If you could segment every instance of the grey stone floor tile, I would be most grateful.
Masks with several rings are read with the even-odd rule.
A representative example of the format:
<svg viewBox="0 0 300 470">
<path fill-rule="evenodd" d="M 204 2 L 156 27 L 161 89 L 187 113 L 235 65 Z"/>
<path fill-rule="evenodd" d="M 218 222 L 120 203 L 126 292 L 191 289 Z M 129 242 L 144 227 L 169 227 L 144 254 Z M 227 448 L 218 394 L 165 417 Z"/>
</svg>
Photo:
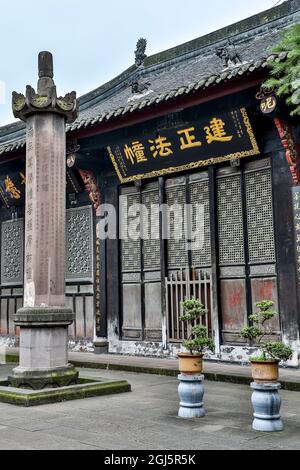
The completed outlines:
<svg viewBox="0 0 300 470">
<path fill-rule="evenodd" d="M 205 406 L 208 416 L 199 420 L 183 420 L 178 418 L 178 382 L 176 378 L 152 376 L 140 374 L 85 370 L 82 374 L 88 377 L 102 377 L 114 379 L 128 379 L 134 388 L 132 393 L 74 401 L 26 409 L 0 403 L 0 449 L 59 449 L 150 450 L 226 450 L 233 449 L 254 450 L 259 449 L 263 450 L 300 449 L 300 393 L 280 392 L 283 399 L 282 414 L 285 425 L 285 432 L 277 434 L 267 434 L 252 432 L 252 420 L 251 391 L 249 387 L 238 385 L 215 383 L 205 383 Z M 0 376 L 10 373 L 10 368 L 0 366 Z"/>
</svg>

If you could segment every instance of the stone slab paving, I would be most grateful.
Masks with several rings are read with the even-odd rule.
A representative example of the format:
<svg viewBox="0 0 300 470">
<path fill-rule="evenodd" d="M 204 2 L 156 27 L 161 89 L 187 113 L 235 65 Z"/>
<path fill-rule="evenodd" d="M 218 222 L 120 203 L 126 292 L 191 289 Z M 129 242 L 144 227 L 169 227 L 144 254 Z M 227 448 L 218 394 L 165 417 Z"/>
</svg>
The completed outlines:
<svg viewBox="0 0 300 470">
<path fill-rule="evenodd" d="M 262 450 L 300 449 L 300 393 L 282 391 L 283 403 L 282 413 L 286 430 L 282 433 L 269 435 L 253 432 L 251 428 L 252 419 L 251 392 L 248 386 L 207 382 L 205 402 L 207 417 L 200 420 L 185 421 L 177 418 L 178 407 L 177 384 L 176 378 L 163 376 L 112 371 L 98 371 L 85 369 L 82 373 L 89 377 L 116 379 L 127 379 L 132 385 L 132 393 L 116 396 L 96 398 L 26 409 L 0 403 L 0 449 L 24 449 L 119 450 L 225 450 L 233 449 Z M 11 367 L 0 365 L 0 380 L 11 372 Z"/>
</svg>

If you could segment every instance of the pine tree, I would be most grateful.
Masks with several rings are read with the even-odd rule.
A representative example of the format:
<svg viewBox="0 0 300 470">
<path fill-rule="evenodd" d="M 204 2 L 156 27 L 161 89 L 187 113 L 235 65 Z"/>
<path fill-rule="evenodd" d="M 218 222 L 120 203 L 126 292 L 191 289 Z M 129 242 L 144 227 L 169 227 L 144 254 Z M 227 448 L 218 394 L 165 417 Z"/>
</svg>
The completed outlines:
<svg viewBox="0 0 300 470">
<path fill-rule="evenodd" d="M 269 89 L 275 89 L 278 96 L 281 97 L 285 97 L 287 104 L 293 107 L 291 115 L 300 115 L 300 23 L 299 23 L 287 29 L 284 33 L 281 42 L 272 50 L 276 55 L 276 57 L 269 60 L 270 72 L 271 78 L 266 82 L 265 87 Z M 279 56 L 283 57 L 286 53 L 286 60 L 281 60 Z"/>
</svg>

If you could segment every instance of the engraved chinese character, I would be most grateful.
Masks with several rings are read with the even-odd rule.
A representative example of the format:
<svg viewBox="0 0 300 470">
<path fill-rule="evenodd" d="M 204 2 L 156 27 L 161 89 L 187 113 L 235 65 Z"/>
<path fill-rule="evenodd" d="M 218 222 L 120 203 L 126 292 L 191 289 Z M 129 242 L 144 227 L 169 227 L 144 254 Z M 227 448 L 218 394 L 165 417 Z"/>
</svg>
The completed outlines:
<svg viewBox="0 0 300 470">
<path fill-rule="evenodd" d="M 148 140 L 151 145 L 150 149 L 153 154 L 153 157 L 156 158 L 157 156 L 164 157 L 168 157 L 172 155 L 173 155 L 173 153 L 172 148 L 171 150 L 172 144 L 166 140 L 168 139 L 160 136 L 154 140 Z"/>
<path fill-rule="evenodd" d="M 33 137 L 33 127 L 31 126 L 29 126 L 27 130 L 27 137 L 29 138 Z"/>
<path fill-rule="evenodd" d="M 5 180 L 5 186 L 6 192 L 10 195 L 11 199 L 15 199 L 17 200 L 21 199 L 21 191 L 17 189 L 13 182 L 9 176 L 7 176 Z"/>
<path fill-rule="evenodd" d="M 27 196 L 30 201 L 33 197 L 33 190 L 31 187 L 28 191 Z"/>
<path fill-rule="evenodd" d="M 147 162 L 147 158 L 145 154 L 145 149 L 142 143 L 138 141 L 132 142 L 131 146 L 126 145 L 124 148 L 124 152 L 127 159 L 128 160 L 130 160 L 132 164 L 138 163 L 142 163 Z"/>
<path fill-rule="evenodd" d="M 33 223 L 31 219 L 30 218 L 27 222 L 27 229 L 28 231 L 32 231 L 33 227 Z"/>
<path fill-rule="evenodd" d="M 31 264 L 32 260 L 32 255 L 31 254 L 27 254 L 26 257 L 26 261 L 27 265 Z"/>
<path fill-rule="evenodd" d="M 28 168 L 31 169 L 33 168 L 33 159 L 31 156 L 28 160 Z"/>
<path fill-rule="evenodd" d="M 27 209 L 27 213 L 30 217 L 32 215 L 33 211 L 33 204 L 31 203 L 29 204 L 28 205 Z"/>
<path fill-rule="evenodd" d="M 213 118 L 211 121 L 209 126 L 205 127 L 205 128 L 207 143 L 210 144 L 213 142 L 230 142 L 233 138 L 233 136 L 227 136 L 225 129 L 225 124 L 222 119 Z"/>
<path fill-rule="evenodd" d="M 202 143 L 200 141 L 196 141 L 196 138 L 194 134 L 195 130 L 195 126 L 190 128 L 178 131 L 177 130 L 177 134 L 182 137 L 180 137 L 181 150 L 184 150 L 197 147 L 201 147 Z"/>
<path fill-rule="evenodd" d="M 32 276 L 32 269 L 29 265 L 26 269 L 26 274 L 27 280 L 31 280 Z"/>
<path fill-rule="evenodd" d="M 32 235 L 28 235 L 26 243 L 26 247 L 29 248 L 33 245 L 32 244 L 33 239 Z"/>
</svg>

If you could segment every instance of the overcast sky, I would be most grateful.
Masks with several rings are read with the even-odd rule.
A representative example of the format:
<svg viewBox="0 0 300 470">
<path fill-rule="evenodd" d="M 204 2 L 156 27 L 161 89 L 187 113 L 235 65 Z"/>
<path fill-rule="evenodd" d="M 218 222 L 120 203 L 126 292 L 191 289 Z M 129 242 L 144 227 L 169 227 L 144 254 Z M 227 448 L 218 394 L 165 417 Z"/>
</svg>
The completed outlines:
<svg viewBox="0 0 300 470">
<path fill-rule="evenodd" d="M 146 37 L 148 41 L 147 55 L 150 55 L 198 37 L 272 7 L 276 4 L 275 0 L 126 0 L 0 0 L 0 125 L 5 125 L 13 120 L 10 101 L 12 91 L 25 92 L 26 84 L 36 85 L 37 75 L 37 53 L 42 50 L 50 50 L 55 56 L 55 75 L 59 93 L 64 93 L 75 89 L 80 96 L 115 77 L 134 62 L 134 51 L 138 37 Z"/>
</svg>

